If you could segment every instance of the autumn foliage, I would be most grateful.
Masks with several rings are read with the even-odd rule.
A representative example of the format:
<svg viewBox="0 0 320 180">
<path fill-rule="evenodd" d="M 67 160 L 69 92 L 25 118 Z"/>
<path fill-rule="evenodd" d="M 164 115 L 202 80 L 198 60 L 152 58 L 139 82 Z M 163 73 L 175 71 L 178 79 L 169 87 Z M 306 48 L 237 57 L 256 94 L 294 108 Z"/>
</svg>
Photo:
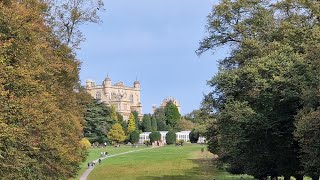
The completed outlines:
<svg viewBox="0 0 320 180">
<path fill-rule="evenodd" d="M 76 91 L 79 80 L 78 76 L 79 64 L 70 48 L 61 44 L 44 21 L 46 4 L 42 4 L 37 1 L 28 0 L 24 1 L 0 1 L 0 178 L 5 179 L 68 179 L 76 174 L 79 164 L 85 156 L 85 148 L 81 145 L 83 109 L 84 99 L 79 98 L 81 92 Z"/>
</svg>

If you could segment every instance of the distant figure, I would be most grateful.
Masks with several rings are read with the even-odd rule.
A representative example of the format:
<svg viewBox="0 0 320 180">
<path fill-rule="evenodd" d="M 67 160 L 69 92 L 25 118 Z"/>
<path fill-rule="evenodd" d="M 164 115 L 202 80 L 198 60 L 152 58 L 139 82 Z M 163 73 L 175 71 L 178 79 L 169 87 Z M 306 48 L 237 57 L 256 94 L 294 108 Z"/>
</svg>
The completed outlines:
<svg viewBox="0 0 320 180">
<path fill-rule="evenodd" d="M 105 141 L 104 146 L 107 147 L 107 143 Z"/>
<path fill-rule="evenodd" d="M 90 168 L 90 164 L 89 161 L 87 165 L 88 167 L 89 168 Z"/>
<path fill-rule="evenodd" d="M 98 160 L 99 164 L 101 164 L 101 159 Z"/>
<path fill-rule="evenodd" d="M 105 157 L 109 156 L 108 155 L 108 152 L 105 152 Z"/>
</svg>

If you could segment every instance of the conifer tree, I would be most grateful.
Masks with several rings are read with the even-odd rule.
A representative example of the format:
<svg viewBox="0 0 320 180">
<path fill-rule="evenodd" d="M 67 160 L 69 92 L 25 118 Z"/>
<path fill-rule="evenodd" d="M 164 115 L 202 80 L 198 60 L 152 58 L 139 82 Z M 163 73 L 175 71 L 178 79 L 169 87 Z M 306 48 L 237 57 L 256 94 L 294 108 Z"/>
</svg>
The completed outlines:
<svg viewBox="0 0 320 180">
<path fill-rule="evenodd" d="M 128 120 L 128 134 L 130 134 L 134 131 L 135 131 L 136 128 L 135 123 L 135 119 L 133 113 L 131 113 Z"/>
</svg>

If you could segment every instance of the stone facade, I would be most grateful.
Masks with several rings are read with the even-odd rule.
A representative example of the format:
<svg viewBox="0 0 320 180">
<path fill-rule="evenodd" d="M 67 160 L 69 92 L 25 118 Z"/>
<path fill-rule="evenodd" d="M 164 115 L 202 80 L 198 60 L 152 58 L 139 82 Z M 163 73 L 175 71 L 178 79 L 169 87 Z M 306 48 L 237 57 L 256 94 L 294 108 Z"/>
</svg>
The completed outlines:
<svg viewBox="0 0 320 180">
<path fill-rule="evenodd" d="M 177 106 L 179 113 L 181 113 L 180 110 L 180 103 L 174 98 L 170 96 L 166 98 L 165 98 L 162 103 L 161 102 L 160 108 L 166 108 L 164 107 L 168 104 L 167 103 L 171 102 L 175 105 Z M 154 105 L 152 106 L 153 114 L 154 112 L 157 107 L 158 106 Z"/>
<path fill-rule="evenodd" d="M 124 85 L 123 82 L 119 82 L 112 85 L 111 79 L 107 76 L 101 85 L 96 85 L 94 81 L 88 80 L 86 82 L 86 90 L 90 95 L 96 99 L 97 99 L 111 106 L 112 104 L 116 109 L 116 111 L 120 113 L 124 118 L 124 121 L 128 119 L 131 112 L 136 111 L 137 111 L 140 118 L 142 117 L 142 107 L 140 99 L 140 85 L 139 81 L 135 81 L 132 88 Z"/>
</svg>

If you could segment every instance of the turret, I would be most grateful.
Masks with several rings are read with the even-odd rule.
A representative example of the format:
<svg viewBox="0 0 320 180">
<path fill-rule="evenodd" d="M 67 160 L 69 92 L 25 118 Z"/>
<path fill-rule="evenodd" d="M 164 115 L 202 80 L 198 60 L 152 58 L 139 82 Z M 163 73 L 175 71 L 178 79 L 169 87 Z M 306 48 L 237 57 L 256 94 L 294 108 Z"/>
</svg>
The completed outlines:
<svg viewBox="0 0 320 180">
<path fill-rule="evenodd" d="M 140 89 L 140 83 L 137 79 L 134 83 L 134 88 L 136 89 Z"/>
<path fill-rule="evenodd" d="M 108 76 L 107 74 L 107 76 L 103 82 L 104 87 L 111 87 L 111 83 L 112 83 L 110 78 Z"/>
<path fill-rule="evenodd" d="M 86 80 L 86 89 L 92 89 L 95 85 L 95 83 L 94 82 L 90 80 Z"/>
</svg>

